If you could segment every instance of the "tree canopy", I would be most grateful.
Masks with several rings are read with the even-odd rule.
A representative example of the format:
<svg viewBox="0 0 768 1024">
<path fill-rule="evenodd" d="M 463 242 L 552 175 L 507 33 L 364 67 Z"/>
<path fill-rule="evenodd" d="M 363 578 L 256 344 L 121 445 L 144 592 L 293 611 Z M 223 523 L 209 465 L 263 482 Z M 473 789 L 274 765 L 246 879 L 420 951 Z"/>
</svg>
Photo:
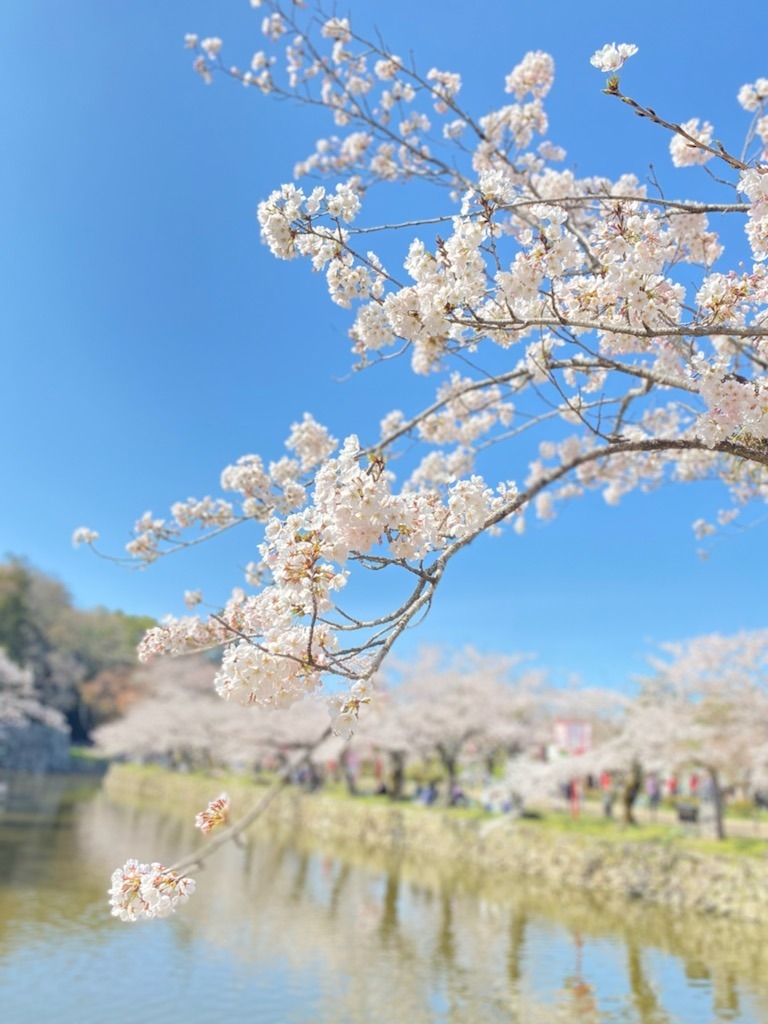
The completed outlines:
<svg viewBox="0 0 768 1024">
<path fill-rule="evenodd" d="M 382 408 L 379 437 L 337 439 L 308 412 L 293 424 L 283 457 L 247 454 L 221 474 L 222 495 L 179 501 L 166 518 L 148 513 L 137 522 L 126 554 L 142 564 L 245 523 L 262 525 L 260 560 L 250 563 L 227 605 L 214 613 L 169 620 L 146 635 L 142 657 L 225 646 L 217 687 L 225 698 L 285 708 L 334 676 L 346 686 L 346 697 L 330 696 L 336 728 L 352 721 L 374 675 L 403 631 L 426 613 L 452 560 L 481 535 L 509 526 L 522 533 L 528 518 L 553 519 L 561 503 L 597 491 L 612 505 L 633 489 L 697 480 L 717 480 L 724 486 L 720 525 L 765 494 L 768 426 L 765 359 L 768 229 L 766 79 L 743 85 L 737 99 L 745 114 L 743 150 L 737 156 L 715 139 L 709 122 L 676 123 L 623 92 L 619 73 L 638 47 L 608 44 L 592 56 L 607 98 L 666 132 L 673 167 L 710 166 L 709 200 L 672 199 L 658 177 L 648 185 L 631 169 L 617 178 L 577 175 L 563 164 L 566 154 L 549 136 L 545 102 L 554 79 L 554 60 L 543 51 L 528 52 L 506 77 L 502 104 L 478 114 L 462 105 L 460 74 L 435 68 L 424 71 L 380 41 L 361 37 L 345 18 L 272 2 L 262 4 L 265 45 L 251 57 L 248 71 L 226 61 L 221 38 L 187 36 L 196 70 L 206 83 L 225 76 L 270 99 L 292 98 L 330 116 L 334 127 L 295 168 L 311 187 L 283 184 L 258 206 L 262 238 L 279 260 L 303 260 L 326 277 L 331 302 L 349 311 L 353 367 L 360 372 L 386 360 L 436 381 L 431 402 L 419 409 Z M 366 217 L 375 188 L 395 181 L 412 189 L 426 215 L 378 222 Z M 395 579 L 373 614 L 356 609 L 354 581 L 368 572 Z M 746 242 L 728 258 L 723 239 L 711 226 L 713 216 L 742 222 Z M 506 450 L 504 478 L 484 478 L 489 451 Z M 717 527 L 702 517 L 696 529 L 704 537 Z M 76 539 L 94 544 L 96 533 L 81 528 Z"/>
<path fill-rule="evenodd" d="M 284 452 L 248 453 L 222 471 L 219 491 L 178 501 L 167 514 L 146 513 L 136 523 L 125 554 L 140 566 L 246 524 L 259 531 L 258 559 L 249 556 L 226 604 L 206 611 L 200 591 L 187 594 L 191 613 L 150 629 L 140 646 L 143 659 L 224 648 L 214 687 L 226 700 L 280 711 L 322 691 L 338 734 L 350 733 L 399 637 L 427 614 L 454 559 L 484 535 L 554 518 L 564 502 L 600 495 L 613 506 L 632 491 L 699 481 L 715 481 L 722 496 L 719 510 L 703 510 L 695 531 L 705 538 L 768 495 L 768 272 L 768 78 L 744 83 L 734 101 L 742 110 L 743 143 L 728 147 L 702 116 L 681 122 L 625 92 L 621 77 L 627 60 L 643 60 L 634 43 L 606 43 L 590 58 L 607 103 L 620 104 L 668 139 L 669 167 L 578 175 L 549 131 L 546 103 L 555 75 L 554 59 L 541 50 L 520 54 L 488 108 L 476 112 L 463 100 L 461 75 L 451 68 L 421 68 L 407 50 L 361 34 L 348 18 L 299 2 L 250 0 L 262 12 L 260 48 L 234 56 L 219 36 L 186 36 L 196 72 L 206 84 L 227 77 L 258 98 L 302 103 L 332 124 L 324 136 L 298 156 L 294 181 L 281 184 L 257 206 L 261 238 L 278 261 L 297 261 L 326 278 L 329 300 L 348 313 L 352 371 L 371 373 L 385 363 L 431 383 L 427 401 L 410 406 L 411 390 L 383 390 L 378 433 L 337 438 L 308 411 L 295 409 Z M 132 918 L 140 908 L 129 900 L 144 887 L 149 917 L 158 891 L 168 907 L 175 879 L 134 865 L 114 879 L 114 913 Z M 396 182 L 409 195 L 407 213 L 372 198 Z M 684 167 L 701 174 L 694 198 L 679 198 Z M 75 539 L 95 546 L 99 534 L 81 527 Z M 449 690 L 438 686 L 428 699 L 439 709 Z M 291 282 L 286 274 L 286 330 L 290 330 Z M 362 601 L 360 579 L 376 580 Z"/>
<path fill-rule="evenodd" d="M 100 608 L 84 611 L 73 607 L 69 592 L 61 582 L 46 575 L 19 558 L 10 558 L 0 565 L 0 645 L 10 661 L 31 673 L 31 687 L 40 704 L 64 714 L 74 739 L 81 741 L 88 738 L 92 727 L 114 716 L 120 709 L 119 691 L 130 691 L 130 686 L 124 674 L 121 686 L 106 699 L 103 689 L 109 690 L 109 673 L 136 664 L 136 646 L 146 630 L 154 625 L 153 619 Z"/>
</svg>

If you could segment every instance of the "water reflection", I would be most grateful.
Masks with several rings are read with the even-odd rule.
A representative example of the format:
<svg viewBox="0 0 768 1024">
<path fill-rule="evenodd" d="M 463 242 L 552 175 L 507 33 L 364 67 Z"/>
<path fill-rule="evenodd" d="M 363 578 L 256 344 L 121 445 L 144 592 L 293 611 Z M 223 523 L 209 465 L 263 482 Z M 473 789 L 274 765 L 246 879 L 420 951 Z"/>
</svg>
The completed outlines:
<svg viewBox="0 0 768 1024">
<path fill-rule="evenodd" d="M 254 837 L 245 847 L 223 848 L 196 877 L 199 886 L 193 900 L 173 919 L 129 926 L 107 917 L 106 892 L 110 871 L 129 856 L 171 862 L 186 850 L 193 833 L 188 820 L 111 802 L 104 794 L 46 782 L 39 790 L 16 791 L 0 819 L 0 1000 L 14 1024 L 47 1018 L 45 998 L 57 987 L 57 1024 L 89 1021 L 206 1024 L 223 1018 L 261 1022 L 458 1022 L 669 1024 L 732 1020 L 755 1024 L 768 1019 L 766 929 L 680 916 L 641 906 L 529 886 L 508 887 L 383 858 L 365 858 L 353 849 L 317 851 L 308 837 L 287 831 Z M 29 979 L 20 993 L 17 980 Z"/>
</svg>

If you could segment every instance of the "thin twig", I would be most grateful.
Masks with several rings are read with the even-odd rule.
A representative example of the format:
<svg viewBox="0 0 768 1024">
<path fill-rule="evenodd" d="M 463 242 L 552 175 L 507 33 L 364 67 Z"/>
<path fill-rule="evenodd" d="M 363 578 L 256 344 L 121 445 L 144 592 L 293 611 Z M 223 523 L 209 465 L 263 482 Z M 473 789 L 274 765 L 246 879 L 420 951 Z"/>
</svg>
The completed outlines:
<svg viewBox="0 0 768 1024">
<path fill-rule="evenodd" d="M 177 872 L 183 872 L 203 864 L 213 853 L 224 845 L 240 836 L 256 819 L 262 815 L 288 784 L 295 770 L 307 762 L 318 747 L 333 734 L 329 725 L 318 739 L 285 767 L 281 771 L 277 779 L 255 805 L 236 823 L 213 838 L 206 846 L 175 863 L 169 870 Z"/>
</svg>

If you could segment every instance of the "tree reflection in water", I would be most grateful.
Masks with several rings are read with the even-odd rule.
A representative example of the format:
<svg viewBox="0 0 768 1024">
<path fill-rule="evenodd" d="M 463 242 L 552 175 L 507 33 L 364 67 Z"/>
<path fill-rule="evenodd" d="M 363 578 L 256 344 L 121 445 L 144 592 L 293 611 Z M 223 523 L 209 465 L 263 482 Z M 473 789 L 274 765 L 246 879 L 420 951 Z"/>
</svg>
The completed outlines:
<svg viewBox="0 0 768 1024">
<path fill-rule="evenodd" d="M 627 973 L 633 1004 L 637 1012 L 637 1017 L 639 1024 L 670 1024 L 671 1018 L 660 1005 L 657 993 L 650 981 L 647 974 L 643 958 L 643 951 L 634 939 L 628 939 L 627 944 Z"/>
</svg>

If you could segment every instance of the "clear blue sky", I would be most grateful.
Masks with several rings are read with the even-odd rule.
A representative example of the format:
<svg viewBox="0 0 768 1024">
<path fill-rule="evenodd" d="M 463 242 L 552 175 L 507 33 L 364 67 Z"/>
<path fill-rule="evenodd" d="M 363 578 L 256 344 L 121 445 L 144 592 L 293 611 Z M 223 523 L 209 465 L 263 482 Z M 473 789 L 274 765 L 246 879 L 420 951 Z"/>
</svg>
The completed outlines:
<svg viewBox="0 0 768 1024">
<path fill-rule="evenodd" d="M 260 16 L 245 0 L 68 0 L 5 0 L 0 9 L 4 54 L 0 66 L 0 190 L 0 313 L 2 352 L 0 551 L 21 555 L 66 583 L 80 607 L 100 604 L 137 613 L 182 612 L 182 590 L 201 585 L 211 600 L 224 597 L 254 553 L 249 534 L 132 573 L 71 548 L 71 530 L 83 523 L 101 531 L 105 547 L 119 553 L 134 519 L 148 508 L 162 515 L 174 500 L 215 490 L 221 467 L 250 451 L 277 458 L 291 422 L 310 410 L 340 437 L 353 431 L 370 438 L 382 413 L 415 400 L 414 386 L 390 370 L 337 382 L 348 370 L 347 316 L 325 299 L 325 284 L 304 265 L 277 263 L 259 242 L 254 208 L 330 128 L 325 120 L 222 80 L 207 89 L 191 71 L 184 32 L 223 36 L 227 58 L 244 66 L 261 43 Z M 716 544 L 707 563 L 698 560 L 690 523 L 720 506 L 716 489 L 703 487 L 629 496 L 618 509 L 607 508 L 599 496 L 570 507 L 552 524 L 481 543 L 455 564 L 427 621 L 404 640 L 403 651 L 425 642 L 536 652 L 560 679 L 577 672 L 590 684 L 620 684 L 641 667 L 650 642 L 766 625 L 764 589 L 768 559 L 763 526 Z M 424 71 L 433 65 L 463 73 L 465 102 L 477 113 L 504 102 L 503 78 L 528 49 L 544 48 L 555 56 L 558 77 L 548 104 L 552 140 L 564 145 L 580 173 L 644 173 L 653 161 L 675 197 L 703 190 L 703 171 L 671 171 L 664 136 L 600 93 L 604 77 L 588 65 L 589 55 L 607 41 L 634 41 L 641 50 L 624 72 L 622 85 L 672 119 L 708 117 L 723 140 L 737 145 L 747 121 L 734 99 L 741 84 L 768 75 L 768 8 L 751 3 L 541 3 L 528 0 L 413 2 L 351 2 L 356 27 L 378 26 L 396 53 L 413 52 Z M 395 188 L 384 197 L 395 211 L 405 195 Z M 523 477 L 526 466 L 508 465 L 498 475 Z"/>
</svg>

